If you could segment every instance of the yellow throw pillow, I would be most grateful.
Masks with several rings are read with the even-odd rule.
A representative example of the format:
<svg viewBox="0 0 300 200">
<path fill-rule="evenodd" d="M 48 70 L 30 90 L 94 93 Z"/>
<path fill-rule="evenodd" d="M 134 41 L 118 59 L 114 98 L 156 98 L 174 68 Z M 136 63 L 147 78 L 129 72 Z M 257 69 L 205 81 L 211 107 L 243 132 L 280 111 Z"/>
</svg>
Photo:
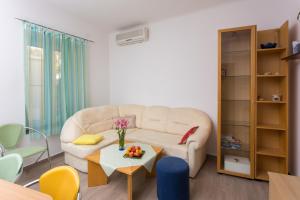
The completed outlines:
<svg viewBox="0 0 300 200">
<path fill-rule="evenodd" d="M 90 134 L 85 134 L 83 135 L 82 135 L 73 141 L 72 143 L 78 145 L 93 145 L 98 143 L 103 140 L 103 136 L 102 135 Z"/>
</svg>

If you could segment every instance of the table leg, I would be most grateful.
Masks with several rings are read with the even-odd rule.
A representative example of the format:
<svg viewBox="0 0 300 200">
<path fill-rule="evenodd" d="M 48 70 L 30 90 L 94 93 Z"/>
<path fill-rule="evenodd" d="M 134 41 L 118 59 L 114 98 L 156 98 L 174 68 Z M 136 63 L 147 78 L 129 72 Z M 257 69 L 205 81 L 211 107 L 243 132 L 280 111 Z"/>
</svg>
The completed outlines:
<svg viewBox="0 0 300 200">
<path fill-rule="evenodd" d="M 160 154 L 158 154 L 153 165 L 153 168 L 150 174 L 149 171 L 147 174 L 149 175 L 147 176 L 154 177 L 156 176 L 156 165 L 159 159 L 160 160 L 162 156 L 161 152 Z"/>
<path fill-rule="evenodd" d="M 132 192 L 132 175 L 128 175 L 127 178 L 128 176 L 127 180 L 128 184 L 128 200 L 132 200 L 132 195 L 133 197 Z"/>
<path fill-rule="evenodd" d="M 92 187 L 96 186 L 103 185 L 107 184 L 108 180 L 108 179 L 105 173 L 102 168 L 99 164 L 100 163 L 96 163 L 89 161 L 88 162 L 88 187 Z"/>
</svg>

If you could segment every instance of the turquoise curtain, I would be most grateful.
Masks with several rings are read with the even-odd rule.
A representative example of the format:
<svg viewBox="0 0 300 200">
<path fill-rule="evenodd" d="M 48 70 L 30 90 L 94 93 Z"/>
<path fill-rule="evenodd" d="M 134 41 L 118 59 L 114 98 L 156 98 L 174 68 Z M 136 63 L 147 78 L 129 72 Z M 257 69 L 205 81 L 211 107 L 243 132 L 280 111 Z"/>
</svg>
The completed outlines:
<svg viewBox="0 0 300 200">
<path fill-rule="evenodd" d="M 46 28 L 25 22 L 24 24 L 25 80 L 25 92 L 26 102 L 25 106 L 26 120 L 26 125 L 42 131 L 49 135 L 60 134 L 61 129 L 66 119 L 79 110 L 86 106 L 86 90 L 85 86 L 86 64 L 86 41 L 82 39 L 58 32 L 53 31 Z"/>
</svg>

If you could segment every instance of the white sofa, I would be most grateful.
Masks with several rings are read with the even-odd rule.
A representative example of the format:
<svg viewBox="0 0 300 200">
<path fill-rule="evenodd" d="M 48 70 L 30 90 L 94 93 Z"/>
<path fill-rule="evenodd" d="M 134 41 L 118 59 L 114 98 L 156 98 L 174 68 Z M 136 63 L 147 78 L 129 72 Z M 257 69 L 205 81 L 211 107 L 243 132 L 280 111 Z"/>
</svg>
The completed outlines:
<svg viewBox="0 0 300 200">
<path fill-rule="evenodd" d="M 189 164 L 190 170 L 190 177 L 194 177 L 197 173 L 204 162 L 206 157 L 206 144 L 211 131 L 211 122 L 207 114 L 196 109 L 190 108 L 172 108 L 160 106 L 124 105 L 117 106 L 110 105 L 106 106 L 89 108 L 82 110 L 76 113 L 66 121 L 62 130 L 60 139 L 62 149 L 65 153 L 65 163 L 74 167 L 83 172 L 87 172 L 87 162 L 84 158 L 91 153 L 117 141 L 118 139 L 116 131 L 112 129 L 113 125 L 113 118 L 119 116 L 136 115 L 136 129 L 127 129 L 126 140 L 141 142 L 163 147 L 165 155 L 176 156 L 182 158 Z M 75 145 L 71 142 L 83 134 L 102 134 L 105 139 L 96 145 Z M 177 145 L 183 135 L 194 126 L 200 126 L 193 135 L 189 137 L 185 145 Z"/>
</svg>

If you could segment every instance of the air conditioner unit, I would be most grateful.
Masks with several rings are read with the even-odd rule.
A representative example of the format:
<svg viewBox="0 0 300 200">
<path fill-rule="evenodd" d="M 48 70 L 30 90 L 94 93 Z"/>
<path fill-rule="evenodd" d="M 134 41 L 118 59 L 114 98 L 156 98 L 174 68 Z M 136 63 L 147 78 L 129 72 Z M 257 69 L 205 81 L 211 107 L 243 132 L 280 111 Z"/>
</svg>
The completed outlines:
<svg viewBox="0 0 300 200">
<path fill-rule="evenodd" d="M 141 43 L 147 41 L 148 41 L 149 35 L 149 29 L 146 27 L 138 27 L 140 28 L 136 28 L 121 32 L 116 35 L 116 41 L 118 45 L 123 46 L 137 43 Z"/>
</svg>

